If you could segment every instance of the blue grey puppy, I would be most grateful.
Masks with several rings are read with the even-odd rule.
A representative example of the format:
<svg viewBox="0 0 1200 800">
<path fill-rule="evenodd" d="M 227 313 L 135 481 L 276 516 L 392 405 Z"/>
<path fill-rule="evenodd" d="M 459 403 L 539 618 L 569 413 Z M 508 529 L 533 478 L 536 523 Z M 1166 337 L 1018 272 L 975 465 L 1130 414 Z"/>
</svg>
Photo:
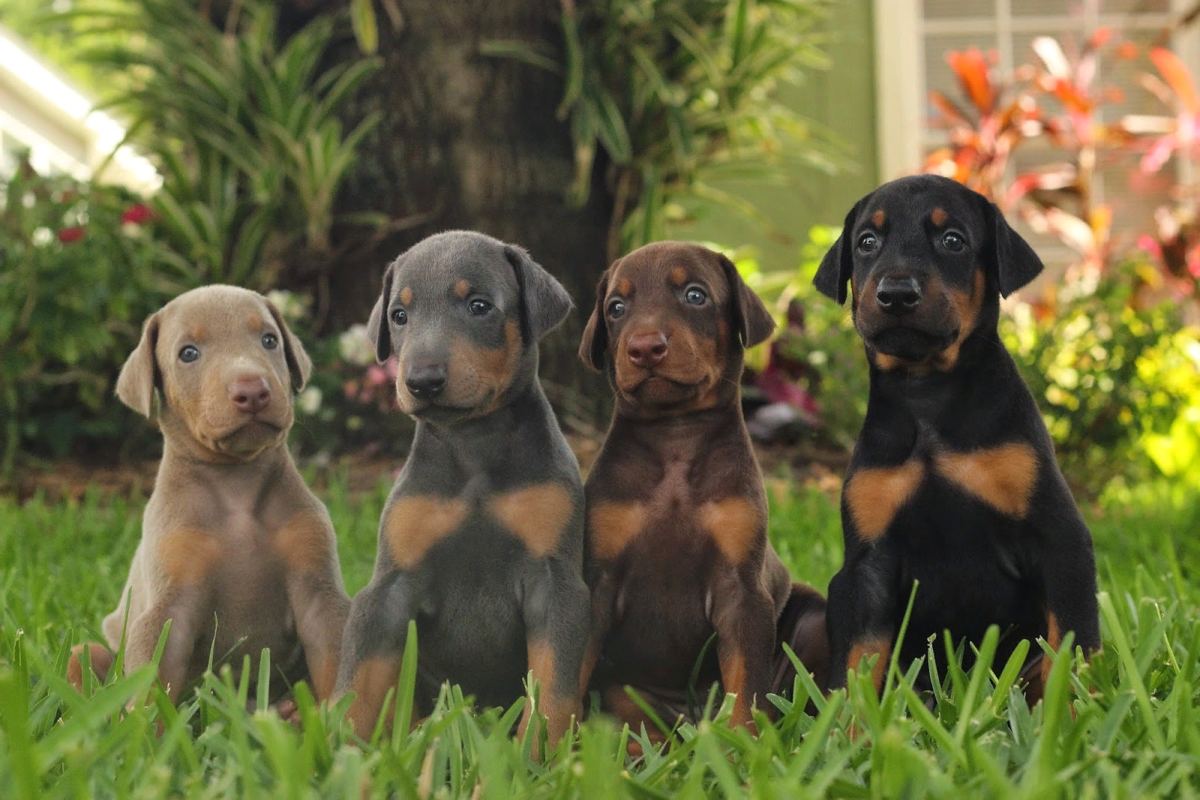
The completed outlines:
<svg viewBox="0 0 1200 800">
<path fill-rule="evenodd" d="M 346 631 L 336 695 L 356 692 L 349 714 L 359 735 L 368 736 L 384 708 L 387 692 L 396 685 L 409 621 L 416 619 L 419 638 L 417 709 L 427 714 L 442 682 L 456 683 L 483 705 L 508 705 L 521 696 L 527 670 L 540 684 L 540 706 L 551 742 L 559 740 L 581 708 L 580 671 L 588 629 L 589 595 L 582 577 L 583 496 L 577 461 L 563 436 L 537 378 L 538 341 L 563 320 L 573 304 L 563 287 L 522 249 L 474 232 L 453 231 L 431 236 L 411 248 L 388 267 L 368 328 L 381 362 L 394 353 L 398 359 L 397 395 L 400 408 L 418 422 L 411 452 L 382 513 L 374 577 L 354 599 Z M 531 719 L 531 705 L 520 723 L 522 735 Z"/>
</svg>

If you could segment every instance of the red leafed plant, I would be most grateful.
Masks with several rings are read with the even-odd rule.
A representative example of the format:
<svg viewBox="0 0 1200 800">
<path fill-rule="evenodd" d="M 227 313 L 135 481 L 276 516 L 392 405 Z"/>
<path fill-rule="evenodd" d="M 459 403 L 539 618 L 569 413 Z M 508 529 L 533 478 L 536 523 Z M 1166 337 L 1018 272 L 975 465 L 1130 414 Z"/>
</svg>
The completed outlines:
<svg viewBox="0 0 1200 800">
<path fill-rule="evenodd" d="M 928 155 L 923 171 L 948 175 L 989 197 L 1007 213 L 1019 216 L 1037 232 L 1052 235 L 1078 255 L 1067 277 L 1097 276 L 1128 251 L 1121 246 L 1136 244 L 1159 268 L 1160 275 L 1145 275 L 1146 288 L 1157 290 L 1153 299 L 1142 292 L 1147 301 L 1162 299 L 1160 289 L 1176 297 L 1195 294 L 1195 278 L 1200 275 L 1200 238 L 1194 186 L 1175 186 L 1176 205 L 1158 209 L 1156 231 L 1126 243 L 1113 236 L 1113 208 L 1095 200 L 1094 183 L 1100 165 L 1129 163 L 1130 184 L 1144 183 L 1175 157 L 1200 157 L 1200 96 L 1183 61 L 1168 50 L 1154 47 L 1148 54 L 1159 75 L 1142 75 L 1142 84 L 1172 110 L 1173 116 L 1127 115 L 1114 122 L 1102 122 L 1100 112 L 1123 99 L 1118 89 L 1097 85 L 1101 57 L 1110 52 L 1120 59 L 1131 59 L 1140 52 L 1132 42 L 1118 42 L 1111 29 L 1101 28 L 1092 34 L 1076 54 L 1049 35 L 1033 40 L 1033 61 L 1017 68 L 1007 81 L 996 76 L 996 56 L 973 49 L 945 56 L 960 86 L 962 101 L 953 99 L 941 92 L 931 92 L 930 100 L 936 114 L 934 124 L 947 132 L 947 145 Z M 1062 155 L 1061 160 L 1011 177 L 1008 169 L 1015 150 L 1035 140 L 1042 140 Z M 1047 297 L 1034 308 L 1047 311 Z"/>
</svg>

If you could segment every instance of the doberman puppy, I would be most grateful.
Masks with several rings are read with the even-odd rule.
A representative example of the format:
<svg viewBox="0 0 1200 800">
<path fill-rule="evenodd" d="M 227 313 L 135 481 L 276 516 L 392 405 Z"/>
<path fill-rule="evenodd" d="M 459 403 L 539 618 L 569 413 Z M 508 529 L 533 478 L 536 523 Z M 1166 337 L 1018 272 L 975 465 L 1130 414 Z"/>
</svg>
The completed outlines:
<svg viewBox="0 0 1200 800">
<path fill-rule="evenodd" d="M 308 677 L 319 700 L 332 692 L 349 600 L 342 586 L 334 531 L 326 509 L 302 481 L 286 446 L 293 419 L 292 392 L 303 388 L 312 367 L 308 357 L 273 305 L 258 293 L 230 286 L 207 286 L 180 295 L 146 320 L 140 343 L 126 361 L 115 389 L 123 403 L 149 418 L 156 411 L 165 446 L 155 486 L 144 513 L 142 534 L 119 605 L 101 625 L 108 645 L 78 645 L 72 652 L 67 675 L 77 689 L 83 684 L 82 648 L 87 647 L 92 668 L 103 679 L 112 666 L 113 653 L 125 639 L 124 669 L 132 670 L 150 662 L 166 621 L 172 622 L 159 667 L 159 678 L 172 701 L 209 666 L 210 653 L 238 669 L 246 653 L 256 662 L 263 649 L 289 682 Z M 287 686 L 272 686 L 275 700 Z"/>
<path fill-rule="evenodd" d="M 744 349 L 768 338 L 775 323 L 726 257 L 700 246 L 677 241 L 644 246 L 614 263 L 600 279 L 595 307 L 583 335 L 579 356 L 594 369 L 606 369 L 616 392 L 615 417 L 585 486 L 588 505 L 586 576 L 592 595 L 592 628 L 585 670 L 604 707 L 635 728 L 647 721 L 623 689 L 630 685 L 671 722 L 680 716 L 695 719 L 694 698 L 702 703 L 714 681 L 736 696 L 732 724 L 750 725 L 753 706 L 769 711 L 766 693 L 791 687 L 772 684 L 789 674 L 776 637 L 786 640 L 823 685 L 825 678 L 824 598 L 807 586 L 794 584 L 766 537 L 767 507 L 763 482 L 742 416 L 739 385 Z"/>
<path fill-rule="evenodd" d="M 522 680 L 529 670 L 540 684 L 540 706 L 551 742 L 561 737 L 581 708 L 580 668 L 587 634 L 588 594 L 582 577 L 583 495 L 578 466 L 537 379 L 538 341 L 566 317 L 572 302 L 562 286 L 520 248 L 474 232 L 453 231 L 430 236 L 407 251 L 388 267 L 368 328 L 381 362 L 394 352 L 398 358 L 397 396 L 401 409 L 417 421 L 412 448 L 382 514 L 374 574 L 368 586 L 355 597 L 345 637 L 338 693 L 356 692 L 349 714 L 359 735 L 369 735 L 398 676 L 409 620 L 418 621 L 418 709 L 428 714 L 442 682 L 457 683 L 483 705 L 508 705 L 523 695 Z M 531 719 L 532 703 L 521 721 L 522 736 Z"/>
<path fill-rule="evenodd" d="M 849 282 L 854 325 L 864 342 L 870 366 L 869 408 L 846 475 L 842 497 L 845 558 L 829 589 L 828 627 L 832 648 L 831 686 L 840 687 L 864 655 L 879 654 L 872 676 L 878 689 L 915 581 L 919 582 L 910 624 L 899 655 L 903 665 L 925 654 L 927 637 L 949 630 L 956 641 L 980 642 L 988 626 L 997 624 L 1004 633 L 996 663 L 1003 664 L 1019 640 L 1042 636 L 1055 651 L 1068 630 L 1087 653 L 1100 648 L 1092 540 L 1056 463 L 1051 440 L 1034 400 L 997 335 L 999 300 L 1032 280 L 1044 267 L 1036 254 L 984 197 L 947 178 L 924 175 L 893 180 L 860 200 L 846 216 L 842 234 L 823 259 L 813 283 L 823 293 L 841 304 Z M 1035 647 L 1027 665 L 1031 703 L 1038 698 L 1050 664 Z"/>
</svg>

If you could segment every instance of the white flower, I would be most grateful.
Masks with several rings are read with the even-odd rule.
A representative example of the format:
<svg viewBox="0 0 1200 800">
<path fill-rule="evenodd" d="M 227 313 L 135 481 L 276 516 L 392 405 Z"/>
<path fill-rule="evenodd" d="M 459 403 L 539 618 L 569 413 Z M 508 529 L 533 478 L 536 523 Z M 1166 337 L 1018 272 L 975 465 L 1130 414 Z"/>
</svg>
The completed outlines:
<svg viewBox="0 0 1200 800">
<path fill-rule="evenodd" d="M 33 233 L 31 239 L 33 244 L 40 247 L 49 244 L 54 238 L 53 232 L 48 227 L 38 227 Z"/>
<path fill-rule="evenodd" d="M 313 386 L 309 386 L 300 393 L 296 400 L 296 407 L 307 415 L 314 415 L 321 408 L 322 400 L 322 394 L 319 388 Z"/>
<path fill-rule="evenodd" d="M 308 302 L 306 298 L 299 294 L 283 290 L 272 290 L 265 296 L 277 308 L 284 319 L 289 322 L 296 322 L 306 315 Z"/>
<path fill-rule="evenodd" d="M 375 361 L 374 347 L 367 334 L 366 326 L 362 324 L 355 324 L 341 334 L 338 341 L 340 355 L 346 362 L 358 366 L 367 366 Z"/>
</svg>

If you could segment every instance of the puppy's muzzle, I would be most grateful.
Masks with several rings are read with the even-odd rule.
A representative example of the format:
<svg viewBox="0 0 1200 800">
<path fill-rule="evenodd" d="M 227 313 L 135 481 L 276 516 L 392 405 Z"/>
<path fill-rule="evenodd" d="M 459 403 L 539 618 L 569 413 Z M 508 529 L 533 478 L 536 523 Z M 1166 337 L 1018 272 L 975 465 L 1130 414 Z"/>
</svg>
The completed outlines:
<svg viewBox="0 0 1200 800">
<path fill-rule="evenodd" d="M 916 311 L 922 299 L 921 287 L 916 279 L 910 276 L 894 275 L 886 275 L 878 283 L 875 295 L 876 303 L 880 310 L 887 314 L 898 317 L 903 317 Z"/>
<path fill-rule="evenodd" d="M 628 358 L 635 366 L 645 369 L 653 368 L 662 362 L 668 353 L 668 341 L 666 336 L 663 332 L 655 330 L 648 332 L 640 332 L 631 336 L 626 343 L 626 350 Z"/>
<path fill-rule="evenodd" d="M 242 376 L 231 382 L 227 388 L 230 400 L 239 411 L 251 414 L 258 413 L 269 405 L 271 398 L 271 388 L 265 377 L 259 376 Z"/>
<path fill-rule="evenodd" d="M 406 369 L 404 380 L 408 390 L 413 397 L 422 400 L 432 400 L 441 394 L 447 385 L 447 369 L 445 364 L 423 364 L 412 366 Z"/>
</svg>

